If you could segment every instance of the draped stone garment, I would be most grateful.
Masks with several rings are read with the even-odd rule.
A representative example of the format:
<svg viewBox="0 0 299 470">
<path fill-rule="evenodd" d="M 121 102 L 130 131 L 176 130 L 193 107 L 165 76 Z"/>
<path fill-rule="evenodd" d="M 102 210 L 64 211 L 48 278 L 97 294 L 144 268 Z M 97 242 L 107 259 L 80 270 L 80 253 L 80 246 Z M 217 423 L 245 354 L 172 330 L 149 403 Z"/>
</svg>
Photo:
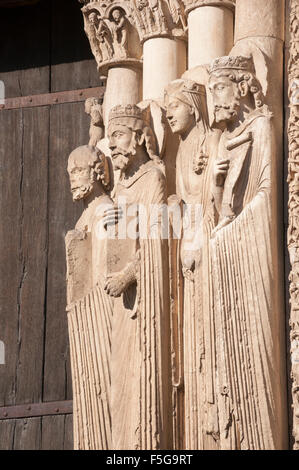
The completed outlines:
<svg viewBox="0 0 299 470">
<path fill-rule="evenodd" d="M 223 158 L 229 157 L 230 165 L 224 189 L 221 219 L 227 215 L 227 211 L 234 213 L 236 217 L 231 223 L 218 231 L 210 243 L 210 247 L 212 259 L 214 292 L 214 318 L 216 331 L 217 367 L 218 384 L 217 395 L 221 449 L 279 449 L 283 447 L 284 422 L 283 418 L 284 382 L 284 366 L 282 362 L 283 340 L 281 332 L 283 331 L 282 306 L 278 304 L 279 287 L 278 276 L 274 276 L 277 262 L 275 241 L 277 228 L 273 222 L 276 218 L 275 205 L 276 194 L 273 185 L 275 170 L 275 150 L 273 144 L 273 133 L 270 116 L 256 110 L 234 133 L 225 132 L 220 140 L 219 155 Z"/>
<path fill-rule="evenodd" d="M 195 246 L 195 266 L 193 280 L 185 275 L 184 282 L 184 323 L 183 327 L 184 335 L 184 380 L 185 402 L 185 449 L 217 449 L 218 424 L 216 403 L 214 390 L 215 384 L 215 338 L 212 301 L 213 303 L 211 271 L 209 252 L 209 242 L 210 234 L 214 226 L 214 209 L 212 204 L 211 183 L 213 162 L 212 141 L 216 136 L 209 135 L 207 145 L 209 152 L 207 165 L 200 174 L 196 174 L 193 169 L 195 160 L 198 156 L 202 137 L 196 126 L 190 135 L 188 148 L 181 142 L 178 152 L 176 163 L 177 171 L 177 194 L 190 208 L 201 207 L 201 218 L 198 236 Z M 182 263 L 180 270 L 184 267 Z M 187 236 L 185 232 L 183 238 Z"/>
<path fill-rule="evenodd" d="M 69 232 L 66 237 L 68 295 L 68 324 L 72 372 L 74 448 L 78 450 L 106 450 L 111 449 L 111 412 L 110 408 L 111 398 L 111 336 L 113 305 L 113 299 L 106 294 L 104 287 L 106 256 L 106 239 L 100 236 L 100 223 L 104 209 L 111 204 L 111 200 L 105 195 L 94 200 L 84 212 L 76 225 L 76 229 Z"/>
<path fill-rule="evenodd" d="M 115 201 L 125 198 L 127 207 L 131 204 L 141 205 L 146 209 L 148 218 L 142 222 L 149 223 L 144 237 L 144 227 L 140 218 L 140 227 L 143 231 L 143 236 L 138 236 L 137 269 L 138 273 L 136 287 L 137 304 L 136 315 L 130 315 L 124 305 L 124 296 L 115 300 L 112 329 L 112 353 L 111 372 L 112 394 L 111 408 L 112 412 L 112 441 L 113 449 L 140 449 L 144 450 L 170 448 L 171 440 L 170 411 L 171 407 L 169 398 L 170 388 L 170 367 L 168 287 L 168 269 L 167 240 L 162 240 L 158 227 L 155 237 L 150 237 L 150 231 L 155 228 L 150 225 L 152 205 L 166 204 L 165 178 L 162 165 L 149 161 L 141 167 L 133 177 L 128 180 L 120 180 L 116 188 Z"/>
</svg>

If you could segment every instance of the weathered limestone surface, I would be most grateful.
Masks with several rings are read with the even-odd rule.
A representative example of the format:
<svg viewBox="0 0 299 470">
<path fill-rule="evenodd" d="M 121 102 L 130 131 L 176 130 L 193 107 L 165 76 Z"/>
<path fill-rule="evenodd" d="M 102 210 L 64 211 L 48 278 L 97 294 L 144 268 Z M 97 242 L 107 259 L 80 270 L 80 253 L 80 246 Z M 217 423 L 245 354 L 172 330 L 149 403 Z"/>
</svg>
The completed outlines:
<svg viewBox="0 0 299 470">
<path fill-rule="evenodd" d="M 101 2 L 81 1 L 85 27 L 100 73 L 108 76 L 104 103 L 95 98 L 87 100 L 85 109 L 91 120 L 89 145 L 77 148 L 70 156 L 68 169 L 74 201 L 83 198 L 85 209 L 75 229 L 66 235 L 68 274 L 68 313 L 73 375 L 75 446 L 80 449 L 284 449 L 288 447 L 285 324 L 282 267 L 282 95 L 284 20 L 284 2 L 279 0 L 124 0 Z M 295 449 L 298 445 L 298 356 L 296 204 L 297 48 L 297 24 L 298 2 L 292 0 L 290 79 L 291 116 L 289 125 L 290 151 L 289 165 L 290 207 L 289 245 L 292 265 L 291 282 L 291 329 Z"/>
<path fill-rule="evenodd" d="M 291 272 L 289 277 L 290 285 L 290 303 L 291 307 L 290 320 L 291 363 L 292 393 L 293 419 L 293 427 L 294 449 L 299 450 L 299 327 L 298 304 L 298 291 L 299 287 L 298 272 L 299 255 L 298 238 L 298 229 L 299 225 L 298 210 L 298 196 L 299 166 L 298 155 L 299 133 L 299 117 L 298 110 L 299 102 L 298 98 L 299 82 L 299 70 L 298 65 L 299 51 L 298 47 L 299 33 L 299 2 L 295 0 L 290 3 L 290 40 L 289 81 L 290 116 L 288 126 L 289 149 L 288 170 L 289 196 L 289 215 L 288 244 L 291 266 Z"/>
</svg>

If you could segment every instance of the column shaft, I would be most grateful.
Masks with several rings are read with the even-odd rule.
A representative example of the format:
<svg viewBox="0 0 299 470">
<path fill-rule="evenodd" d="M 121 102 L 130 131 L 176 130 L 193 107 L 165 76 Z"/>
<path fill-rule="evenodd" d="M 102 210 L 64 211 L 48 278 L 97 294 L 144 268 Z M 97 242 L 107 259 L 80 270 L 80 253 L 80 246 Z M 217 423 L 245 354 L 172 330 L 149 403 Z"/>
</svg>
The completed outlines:
<svg viewBox="0 0 299 470">
<path fill-rule="evenodd" d="M 109 69 L 108 73 L 104 103 L 104 118 L 106 130 L 110 110 L 115 106 L 125 104 L 136 104 L 142 99 L 141 95 L 142 85 L 141 70 L 134 67 L 117 66 Z"/>
<path fill-rule="evenodd" d="M 173 80 L 178 78 L 186 71 L 186 45 L 184 41 L 162 37 L 145 40 L 143 48 L 143 99 L 158 99 L 163 97 L 164 90 L 165 86 Z"/>
<path fill-rule="evenodd" d="M 188 16 L 189 41 L 188 60 L 188 69 L 192 68 L 196 66 L 210 63 L 214 58 L 229 54 L 233 45 L 233 22 L 234 20 L 233 11 L 225 7 L 217 6 L 200 6 L 190 12 Z"/>
</svg>

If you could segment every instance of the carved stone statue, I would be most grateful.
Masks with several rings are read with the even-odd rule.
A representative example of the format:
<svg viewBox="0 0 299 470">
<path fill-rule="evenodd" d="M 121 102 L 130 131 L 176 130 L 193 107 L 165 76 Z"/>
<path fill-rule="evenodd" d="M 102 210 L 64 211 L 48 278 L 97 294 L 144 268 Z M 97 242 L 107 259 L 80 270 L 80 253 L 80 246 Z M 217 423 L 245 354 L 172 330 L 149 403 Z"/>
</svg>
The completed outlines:
<svg viewBox="0 0 299 470">
<path fill-rule="evenodd" d="M 140 39 L 143 40 L 153 37 L 162 36 L 173 34 L 175 36 L 183 36 L 187 28 L 187 24 L 184 11 L 183 4 L 178 0 L 132 0 L 133 12 L 134 21 L 139 32 Z"/>
<path fill-rule="evenodd" d="M 84 17 L 85 19 L 85 27 L 86 33 L 89 38 L 90 42 L 92 46 L 92 51 L 97 61 L 98 65 L 112 58 L 113 56 L 113 51 L 111 31 L 105 21 L 97 11 L 91 10 L 91 11 L 87 9 Z"/>
<path fill-rule="evenodd" d="M 134 66 L 139 67 L 141 63 L 141 58 L 142 52 L 135 23 L 132 16 L 133 7 L 130 3 L 130 0 L 122 0 L 121 3 L 116 0 L 112 0 L 108 2 L 104 0 L 87 3 L 82 9 L 84 20 L 84 28 L 89 41 L 99 69 L 102 74 L 107 75 L 109 68 L 115 66 L 117 61 Z"/>
<path fill-rule="evenodd" d="M 218 219 L 211 243 L 211 248 L 214 288 L 214 314 L 216 335 L 219 425 L 220 449 L 280 449 L 283 445 L 283 390 L 280 377 L 283 372 L 281 357 L 283 339 L 280 332 L 280 306 L 277 298 L 279 287 L 273 277 L 275 258 L 275 190 L 272 183 L 275 173 L 275 158 L 274 137 L 270 114 L 263 102 L 261 87 L 256 77 L 252 59 L 240 56 L 216 58 L 211 67 L 209 86 L 213 97 L 216 122 L 223 130 L 214 167 L 213 196 Z"/>
<path fill-rule="evenodd" d="M 98 143 L 104 138 L 104 132 L 103 115 L 101 101 L 97 98 L 92 97 L 87 99 L 85 102 L 85 112 L 91 117 L 89 136 L 90 138 L 89 142 L 89 146 L 96 147 Z"/>
<path fill-rule="evenodd" d="M 113 41 L 113 45 L 115 53 L 115 58 L 126 58 L 128 54 L 128 31 L 129 27 L 128 22 L 123 11 L 119 7 L 112 10 L 110 17 L 110 22 L 112 33 Z"/>
<path fill-rule="evenodd" d="M 179 0 L 167 0 L 168 7 L 174 24 L 178 26 L 180 22 L 184 31 L 188 30 L 187 29 L 187 23 L 184 8 L 182 2 L 181 4 Z"/>
<path fill-rule="evenodd" d="M 184 229 L 181 244 L 181 267 L 176 267 L 183 270 L 184 278 L 183 294 L 184 298 L 184 379 L 185 401 L 185 445 L 187 449 L 201 449 L 218 447 L 213 437 L 217 434 L 217 424 L 215 408 L 214 386 L 215 382 L 215 360 L 213 322 L 211 299 L 211 283 L 209 259 L 209 237 L 214 225 L 214 212 L 210 196 L 210 187 L 212 172 L 213 135 L 209 123 L 205 87 L 190 80 L 176 80 L 167 87 L 165 97 L 166 115 L 173 133 L 180 135 L 180 142 L 176 162 L 177 195 L 183 202 L 183 208 L 191 220 Z"/>
<path fill-rule="evenodd" d="M 166 203 L 166 195 L 164 167 L 156 153 L 156 144 L 154 136 L 143 111 L 135 105 L 116 106 L 110 113 L 108 131 L 109 143 L 114 168 L 121 171 L 121 175 L 114 192 L 115 208 L 107 211 L 103 222 L 108 226 L 117 222 L 117 238 L 108 240 L 108 273 L 105 290 L 114 300 L 112 327 L 111 383 L 112 387 L 111 406 L 112 428 L 112 449 L 151 449 L 168 448 L 171 443 L 170 415 L 169 410 L 169 357 L 168 278 L 167 241 L 162 240 L 159 218 L 151 218 L 154 209 Z M 124 228 L 123 236 L 119 236 Z"/>
<path fill-rule="evenodd" d="M 277 0 L 81 0 L 85 28 L 101 76 L 107 76 L 103 106 L 97 98 L 87 99 L 85 109 L 91 119 L 89 145 L 77 149 L 71 154 L 68 167 L 74 199 L 84 201 L 84 211 L 75 229 L 66 236 L 68 275 L 68 312 L 74 395 L 74 424 L 76 449 L 213 449 L 286 449 L 288 437 L 286 409 L 284 287 L 281 275 L 283 260 L 282 187 L 282 82 L 285 2 Z M 288 239 L 292 269 L 290 276 L 292 387 L 295 448 L 299 445 L 298 290 L 298 154 L 298 87 L 298 0 L 290 0 L 290 61 L 289 182 L 290 186 Z"/>
<path fill-rule="evenodd" d="M 82 146 L 73 151 L 69 157 L 68 170 L 74 202 L 83 200 L 84 210 L 74 229 L 66 234 L 68 318 L 72 371 L 73 395 L 74 409 L 73 413 L 74 421 L 74 448 L 80 450 L 105 450 L 111 447 L 110 378 L 111 356 L 111 326 L 113 310 L 113 300 L 104 292 L 107 241 L 101 221 L 106 208 L 113 203 L 106 193 L 109 182 L 109 174 L 106 158 L 97 149 L 87 146 Z"/>
</svg>

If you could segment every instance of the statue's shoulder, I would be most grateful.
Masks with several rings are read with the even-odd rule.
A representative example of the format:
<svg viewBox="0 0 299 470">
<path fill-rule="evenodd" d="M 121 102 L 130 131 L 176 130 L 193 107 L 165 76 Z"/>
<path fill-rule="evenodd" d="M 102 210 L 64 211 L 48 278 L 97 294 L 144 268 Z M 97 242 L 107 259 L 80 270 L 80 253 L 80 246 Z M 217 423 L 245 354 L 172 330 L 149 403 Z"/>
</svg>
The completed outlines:
<svg viewBox="0 0 299 470">
<path fill-rule="evenodd" d="M 256 110 L 251 120 L 251 126 L 259 129 L 264 128 L 268 128 L 268 129 L 272 128 L 273 113 L 269 111 L 268 107 L 264 106 L 264 107 L 258 110 Z"/>
<path fill-rule="evenodd" d="M 162 161 L 161 162 L 151 161 L 147 163 L 147 171 L 144 175 L 147 179 L 147 180 L 160 182 L 165 182 L 165 167 Z"/>
<path fill-rule="evenodd" d="M 158 177 L 165 178 L 165 167 L 164 163 L 160 160 L 161 161 L 152 161 L 151 164 L 151 172 Z"/>
</svg>

